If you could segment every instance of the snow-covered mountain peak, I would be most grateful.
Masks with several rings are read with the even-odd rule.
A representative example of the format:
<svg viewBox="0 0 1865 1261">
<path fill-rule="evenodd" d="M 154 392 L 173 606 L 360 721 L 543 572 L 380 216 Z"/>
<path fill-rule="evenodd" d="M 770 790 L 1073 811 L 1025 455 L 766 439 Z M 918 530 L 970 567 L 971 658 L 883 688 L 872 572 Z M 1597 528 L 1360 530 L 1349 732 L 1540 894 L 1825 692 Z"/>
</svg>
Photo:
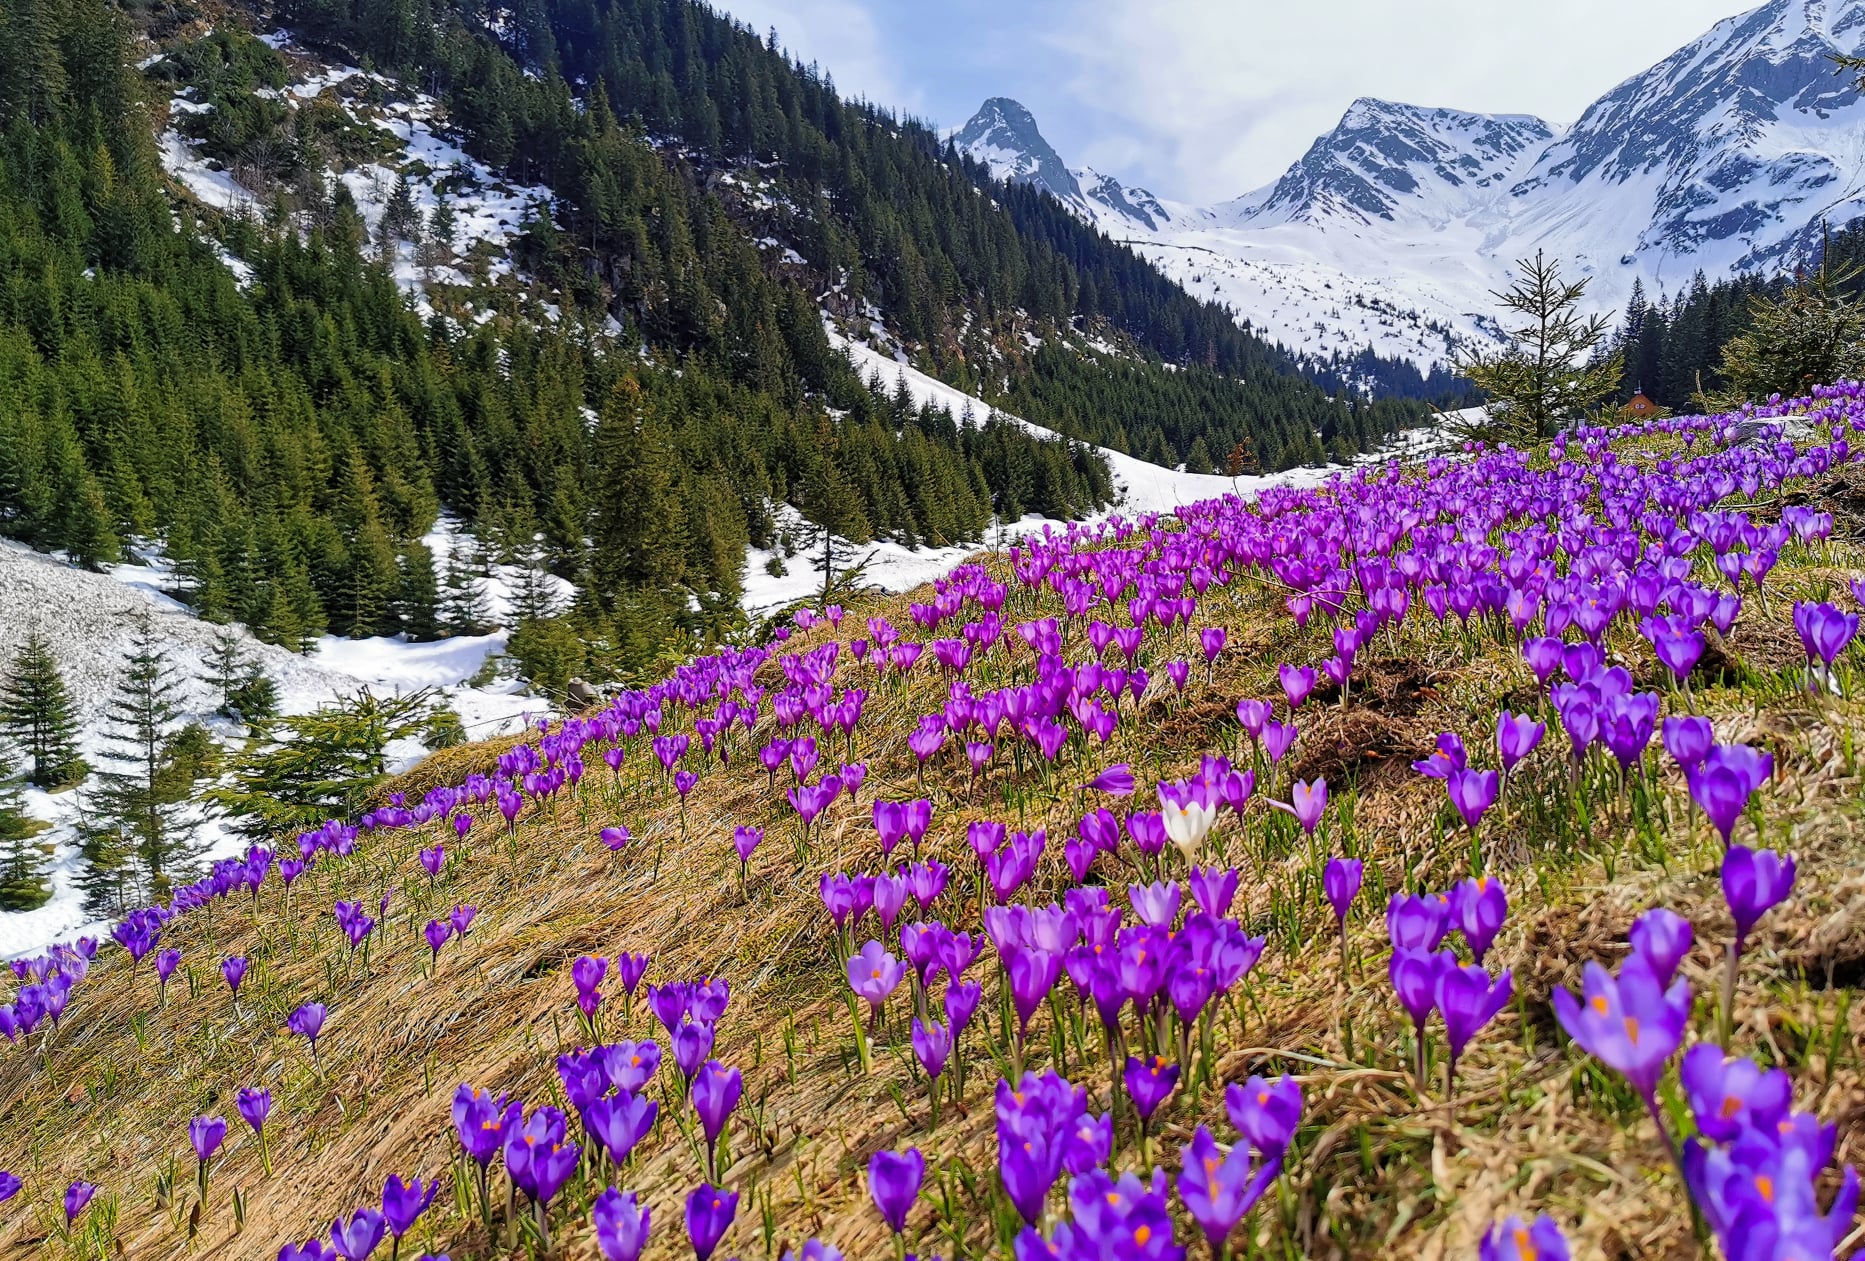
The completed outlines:
<svg viewBox="0 0 1865 1261">
<path fill-rule="evenodd" d="M 1839 72 L 1831 58 L 1865 51 L 1865 4 L 1858 0 L 1774 0 L 1723 22 L 1646 71 L 1623 82 L 1590 106 L 1575 126 L 1544 152 L 1530 175 L 1512 192 L 1525 203 L 1524 227 L 1543 233 L 1597 270 L 1636 262 L 1650 278 L 1682 284 L 1698 267 L 1711 274 L 1780 264 L 1807 248 L 1822 221 L 1841 224 L 1865 210 L 1865 108 L 1850 75 Z M 1596 205 L 1605 219 L 1630 210 L 1638 216 L 1629 239 L 1601 240 L 1559 205 Z"/>
<path fill-rule="evenodd" d="M 1009 98 L 989 98 L 966 124 L 951 136 L 960 151 L 987 166 L 995 179 L 1028 184 L 1044 189 L 1084 218 L 1114 232 L 1135 229 L 1156 231 L 1174 222 L 1174 208 L 1143 188 L 1125 186 L 1118 179 L 1087 167 L 1069 168 L 1043 135 L 1028 108 Z"/>
<path fill-rule="evenodd" d="M 1081 188 L 1065 163 L 1041 133 L 1031 112 L 1023 104 L 1005 96 L 987 99 L 978 111 L 951 139 L 958 148 L 989 167 L 995 179 L 1033 184 L 1066 202 L 1081 199 Z"/>
<path fill-rule="evenodd" d="M 1524 115 L 1489 115 L 1361 97 L 1352 103 L 1334 129 L 1316 140 L 1304 156 L 1274 184 L 1218 209 L 1218 219 L 1237 223 L 1322 222 L 1339 217 L 1361 224 L 1419 213 L 1432 217 L 1469 212 L 1476 203 L 1508 184 L 1520 167 L 1552 138 L 1555 131 L 1541 119 Z"/>
</svg>

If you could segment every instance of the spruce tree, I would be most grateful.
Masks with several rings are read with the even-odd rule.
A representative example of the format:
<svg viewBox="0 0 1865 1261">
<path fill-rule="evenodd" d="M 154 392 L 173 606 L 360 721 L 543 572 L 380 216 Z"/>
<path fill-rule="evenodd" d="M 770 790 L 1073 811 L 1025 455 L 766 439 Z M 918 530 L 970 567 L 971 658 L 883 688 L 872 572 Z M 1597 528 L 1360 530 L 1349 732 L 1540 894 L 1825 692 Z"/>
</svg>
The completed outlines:
<svg viewBox="0 0 1865 1261">
<path fill-rule="evenodd" d="M 417 542 L 408 547 L 397 559 L 397 587 L 391 610 L 398 630 L 412 641 L 427 641 L 437 638 L 441 632 L 439 616 L 439 586 L 434 567 L 432 553 L 424 544 Z"/>
<path fill-rule="evenodd" d="M 491 624 L 489 606 L 483 585 L 464 556 L 457 561 L 450 554 L 443 566 L 440 597 L 440 626 L 446 635 L 463 636 L 483 634 Z"/>
<path fill-rule="evenodd" d="M 86 768 L 75 752 L 77 726 L 67 688 L 46 640 L 35 630 L 30 632 L 16 655 L 8 675 L 0 684 L 0 729 L 13 739 L 28 763 L 27 781 L 40 788 L 55 788 L 83 776 Z"/>
<path fill-rule="evenodd" d="M 51 891 L 47 879 L 48 861 L 44 850 L 32 839 L 40 826 L 28 817 L 21 806 L 18 791 L 22 778 L 9 759 L 9 751 L 0 744 L 0 910 L 19 911 L 34 909 L 49 899 Z"/>
<path fill-rule="evenodd" d="M 168 663 L 151 614 L 145 611 L 134 626 L 122 678 L 104 710 L 101 738 L 105 749 L 87 808 L 94 829 L 119 839 L 130 885 L 138 896 L 163 900 L 173 883 L 187 879 L 200 852 L 188 814 L 192 782 L 177 791 L 167 777 L 167 743 L 180 718 L 178 692 L 182 682 L 177 671 Z"/>
<path fill-rule="evenodd" d="M 276 716 L 278 708 L 278 689 L 257 657 L 248 650 L 237 629 L 229 627 L 219 631 L 206 662 L 207 672 L 203 679 L 217 700 L 216 713 L 252 728 L 263 726 Z"/>
<path fill-rule="evenodd" d="M 1491 396 L 1483 419 L 1461 427 L 1471 439 L 1528 444 L 1551 437 L 1561 425 L 1587 416 L 1619 388 L 1623 360 L 1617 349 L 1603 357 L 1590 357 L 1606 339 L 1610 324 L 1606 315 L 1582 316 L 1579 311 L 1588 281 L 1563 282 L 1559 265 L 1539 252 L 1531 259 L 1518 260 L 1519 279 L 1507 289 L 1493 294 L 1508 316 L 1520 317 L 1521 323 L 1504 329 L 1505 343 L 1500 349 L 1459 352 L 1456 367 Z M 1312 440 L 1311 457 L 1320 457 L 1318 440 Z"/>
</svg>

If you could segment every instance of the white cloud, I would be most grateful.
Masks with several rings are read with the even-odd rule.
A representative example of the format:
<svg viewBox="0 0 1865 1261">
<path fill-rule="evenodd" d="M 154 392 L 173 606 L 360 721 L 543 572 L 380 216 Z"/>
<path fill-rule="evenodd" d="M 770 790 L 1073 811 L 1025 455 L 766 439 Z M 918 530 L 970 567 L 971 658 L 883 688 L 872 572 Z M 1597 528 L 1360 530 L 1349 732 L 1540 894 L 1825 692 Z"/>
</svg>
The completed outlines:
<svg viewBox="0 0 1865 1261">
<path fill-rule="evenodd" d="M 1023 29 L 1050 52 L 1062 77 L 1048 86 L 1067 100 L 1038 119 L 1065 157 L 1114 172 L 1186 201 L 1229 198 L 1275 178 L 1360 95 L 1489 112 L 1537 113 L 1559 126 L 1572 122 L 1586 105 L 1622 79 L 1643 70 L 1729 15 L 1729 0 L 1334 0 L 1330 3 L 1292 3 L 1288 0 L 1091 0 L 1048 5 L 1050 20 Z"/>
</svg>

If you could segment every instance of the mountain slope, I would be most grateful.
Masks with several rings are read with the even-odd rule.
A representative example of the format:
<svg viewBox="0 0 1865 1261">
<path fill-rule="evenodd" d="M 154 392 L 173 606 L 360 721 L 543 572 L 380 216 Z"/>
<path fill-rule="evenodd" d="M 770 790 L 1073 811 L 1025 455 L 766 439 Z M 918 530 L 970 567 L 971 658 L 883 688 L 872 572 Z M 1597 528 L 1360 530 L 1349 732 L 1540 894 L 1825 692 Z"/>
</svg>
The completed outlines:
<svg viewBox="0 0 1865 1261">
<path fill-rule="evenodd" d="M 1176 207 L 1168 220 L 1074 202 L 1078 212 L 1152 259 L 1201 298 L 1227 303 L 1254 328 L 1302 357 L 1326 356 L 1367 346 L 1423 364 L 1442 362 L 1460 341 L 1488 336 L 1489 292 L 1504 284 L 1512 261 L 1543 248 L 1592 280 L 1589 297 L 1601 307 L 1616 307 L 1639 279 L 1652 294 L 1680 292 L 1700 269 L 1712 278 L 1792 263 L 1817 242 L 1822 221 L 1840 225 L 1865 211 L 1865 103 L 1830 58 L 1865 49 L 1865 5 L 1858 0 L 1773 0 L 1718 24 L 1702 37 L 1603 95 L 1563 134 L 1532 117 L 1472 114 L 1362 98 L 1275 183 L 1209 208 Z M 999 169 L 1015 169 L 1014 155 L 998 153 Z"/>
</svg>

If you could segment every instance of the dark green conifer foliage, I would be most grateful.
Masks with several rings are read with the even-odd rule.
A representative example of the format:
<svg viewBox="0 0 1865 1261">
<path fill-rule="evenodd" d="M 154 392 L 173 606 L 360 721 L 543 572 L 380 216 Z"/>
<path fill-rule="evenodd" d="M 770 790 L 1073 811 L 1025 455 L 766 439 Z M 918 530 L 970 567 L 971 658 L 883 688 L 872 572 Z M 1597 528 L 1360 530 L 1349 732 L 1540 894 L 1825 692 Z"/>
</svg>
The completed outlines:
<svg viewBox="0 0 1865 1261">
<path fill-rule="evenodd" d="M 77 724 L 69 694 L 57 664 L 44 637 L 35 630 L 28 633 L 0 686 L 0 727 L 24 757 L 26 781 L 38 787 L 51 788 L 65 785 L 84 775 L 85 768 L 76 751 Z"/>
<path fill-rule="evenodd" d="M 43 848 L 33 838 L 41 827 L 25 814 L 19 798 L 19 789 L 24 780 L 10 759 L 10 750 L 0 744 L 0 910 L 19 911 L 34 909 L 49 899 L 51 892 L 48 876 L 49 861 Z"/>
<path fill-rule="evenodd" d="M 86 887 L 114 899 L 126 893 L 144 900 L 165 900 L 172 885 L 190 878 L 200 853 L 191 816 L 192 777 L 172 775 L 169 739 L 180 725 L 182 680 L 158 634 L 153 614 L 144 612 L 133 626 L 120 681 L 103 711 L 99 735 L 104 748 L 93 786 L 86 795 L 83 836 L 95 833 L 108 852 L 93 855 Z"/>
</svg>

